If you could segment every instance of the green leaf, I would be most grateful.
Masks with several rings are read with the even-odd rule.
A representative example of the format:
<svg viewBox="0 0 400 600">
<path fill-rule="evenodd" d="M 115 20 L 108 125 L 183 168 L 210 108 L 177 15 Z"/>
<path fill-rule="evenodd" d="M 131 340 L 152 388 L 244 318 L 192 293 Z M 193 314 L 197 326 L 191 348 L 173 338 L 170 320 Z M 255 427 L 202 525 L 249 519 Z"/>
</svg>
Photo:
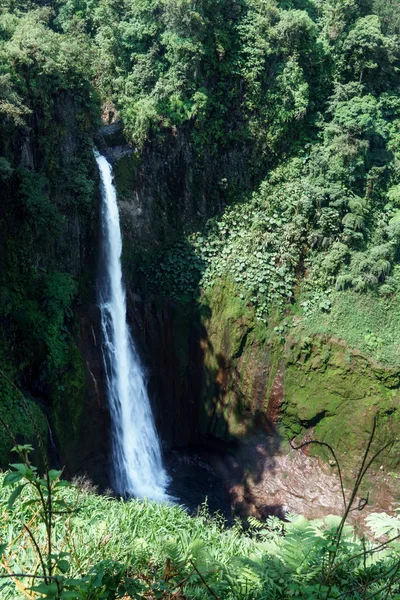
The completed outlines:
<svg viewBox="0 0 400 600">
<path fill-rule="evenodd" d="M 39 593 L 44 595 L 47 598 L 55 598 L 59 595 L 58 588 L 57 584 L 54 582 L 48 583 L 50 584 L 42 583 L 40 584 L 29 589 L 31 589 L 31 590 Z"/>
<path fill-rule="evenodd" d="M 16 487 L 9 498 L 8 503 L 8 508 L 11 509 L 16 500 L 21 493 L 23 489 L 27 484 L 25 483 L 26 484 L 22 484 Z"/>
<path fill-rule="evenodd" d="M 51 481 L 53 481 L 57 479 L 61 476 L 62 471 L 56 470 L 51 470 L 48 472 L 48 476 Z"/>
<path fill-rule="evenodd" d="M 33 446 L 29 444 L 24 444 L 26 445 L 18 445 L 14 446 L 11 450 L 12 452 L 16 452 L 20 453 L 25 452 L 29 452 L 33 451 Z"/>
<path fill-rule="evenodd" d="M 57 487 L 70 487 L 71 485 L 71 483 L 69 481 L 65 480 L 61 480 L 56 483 Z"/>
<path fill-rule="evenodd" d="M 14 468 L 17 471 L 23 474 L 24 475 L 26 475 L 28 468 L 25 464 L 21 463 L 11 463 L 10 466 Z"/>
<path fill-rule="evenodd" d="M 27 500 L 29 501 L 24 502 L 22 506 L 25 507 L 31 506 L 34 505 L 41 504 L 41 502 L 40 498 L 34 498 L 36 499 Z"/>
<path fill-rule="evenodd" d="M 3 482 L 3 486 L 11 485 L 20 481 L 23 477 L 22 473 L 18 472 L 11 472 L 6 475 Z"/>
<path fill-rule="evenodd" d="M 57 565 L 58 568 L 63 574 L 67 573 L 70 567 L 70 565 L 68 561 L 64 559 L 63 559 L 59 561 Z"/>
</svg>

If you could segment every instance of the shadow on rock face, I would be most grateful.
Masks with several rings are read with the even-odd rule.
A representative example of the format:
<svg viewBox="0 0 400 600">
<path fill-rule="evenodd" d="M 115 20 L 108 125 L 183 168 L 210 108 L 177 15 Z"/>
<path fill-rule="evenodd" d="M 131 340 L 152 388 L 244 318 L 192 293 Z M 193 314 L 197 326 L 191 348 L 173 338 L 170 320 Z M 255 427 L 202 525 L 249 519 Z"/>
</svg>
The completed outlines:
<svg viewBox="0 0 400 600">
<path fill-rule="evenodd" d="M 203 444 L 174 450 L 169 454 L 167 466 L 171 479 L 170 493 L 193 512 L 206 500 L 211 513 L 220 512 L 230 523 L 235 517 L 244 518 L 252 516 L 262 521 L 272 515 L 284 520 L 288 513 L 302 514 L 309 519 L 324 518 L 328 515 L 342 515 L 344 510 L 342 491 L 336 469 L 303 451 L 290 450 L 283 452 L 277 431 L 270 422 L 264 421 L 263 427 L 245 440 L 229 443 L 213 438 L 205 440 Z M 355 498 L 354 509 L 350 514 L 349 522 L 357 526 L 363 531 L 367 531 L 365 518 L 373 512 L 394 512 L 395 496 L 384 473 L 379 472 L 376 485 L 382 490 L 366 506 L 360 497 Z M 345 489 L 346 499 L 350 497 L 351 491 Z"/>
<path fill-rule="evenodd" d="M 269 473 L 275 475 L 275 458 L 280 446 L 279 436 L 271 423 L 266 423 L 263 415 L 264 431 L 253 435 L 244 442 L 237 440 L 229 442 L 214 438 L 209 438 L 196 445 L 171 450 L 166 459 L 166 466 L 171 479 L 169 493 L 193 512 L 207 499 L 207 505 L 211 513 L 218 512 L 230 521 L 235 516 L 247 516 L 254 513 L 254 505 L 257 505 L 257 517 L 264 518 L 273 515 L 283 518 L 285 512 L 282 505 L 263 502 L 253 494 L 254 485 L 259 485 Z"/>
</svg>

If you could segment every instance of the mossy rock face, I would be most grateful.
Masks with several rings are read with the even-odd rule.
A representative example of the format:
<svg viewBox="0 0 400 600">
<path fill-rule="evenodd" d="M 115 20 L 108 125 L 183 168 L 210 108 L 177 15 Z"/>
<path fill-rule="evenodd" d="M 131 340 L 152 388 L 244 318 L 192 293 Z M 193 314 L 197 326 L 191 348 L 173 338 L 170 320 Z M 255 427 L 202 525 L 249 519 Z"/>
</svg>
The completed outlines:
<svg viewBox="0 0 400 600">
<path fill-rule="evenodd" d="M 81 418 L 85 405 L 86 384 L 85 377 L 85 371 L 83 359 L 74 341 L 71 340 L 69 352 L 68 370 L 64 374 L 52 395 L 53 406 L 52 407 L 52 417 L 54 429 L 60 450 L 63 456 L 68 457 L 76 452 L 79 447 L 79 437 L 82 433 L 81 429 Z"/>
<path fill-rule="evenodd" d="M 207 335 L 203 341 L 204 363 L 204 373 L 200 411 L 200 426 L 203 434 L 230 439 L 235 436 L 245 436 L 253 432 L 259 425 L 260 421 L 266 423 L 270 393 L 276 376 L 280 357 L 279 345 L 275 343 L 268 328 L 256 320 L 253 311 L 237 293 L 233 284 L 221 280 L 203 299 L 203 303 L 208 309 L 203 311 L 203 323 Z"/>
<path fill-rule="evenodd" d="M 133 153 L 129 153 L 119 159 L 114 166 L 114 173 L 116 185 L 118 189 L 118 196 L 119 200 L 125 200 L 131 197 L 137 183 L 137 172 L 138 160 L 137 155 Z"/>
<path fill-rule="evenodd" d="M 321 336 L 290 338 L 282 345 L 278 336 L 273 334 L 273 319 L 267 324 L 257 321 L 251 306 L 236 293 L 234 284 L 219 282 L 203 299 L 203 326 L 206 333 L 202 342 L 204 366 L 200 410 L 200 426 L 202 434 L 228 439 L 239 437 L 244 439 L 258 429 L 268 432 L 277 427 L 287 439 L 316 439 L 332 445 L 345 465 L 354 466 L 367 445 L 376 415 L 377 421 L 373 450 L 377 450 L 398 434 L 400 415 L 400 370 L 375 364 L 354 349 L 349 349 L 344 342 Z M 394 447 L 380 458 L 391 469 L 398 470 L 400 466 L 398 447 Z M 311 452 L 325 456 L 316 446 L 312 446 Z"/>
<path fill-rule="evenodd" d="M 48 433 L 48 427 L 45 414 L 39 404 L 27 397 L 23 397 L 11 383 L 7 379 L 2 378 L 0 389 L 0 407 L 2 423 L 0 425 L 0 468 L 7 469 L 10 462 L 16 462 L 16 455 L 11 454 L 11 449 L 15 442 L 19 444 L 31 444 L 34 448 L 34 461 L 39 466 L 43 467 L 43 458 L 38 444 L 43 443 L 43 448 L 46 452 Z"/>
<path fill-rule="evenodd" d="M 306 355 L 302 349 L 302 342 L 290 343 L 287 354 L 284 379 L 285 394 L 281 417 L 289 436 L 305 433 L 307 429 L 313 428 L 314 438 L 329 443 L 343 457 L 354 459 L 362 453 L 366 446 L 376 414 L 378 419 L 374 447 L 381 447 L 391 439 L 395 439 L 399 420 L 400 400 L 400 391 L 396 384 L 400 373 L 394 369 L 385 370 L 380 366 L 375 365 L 356 352 L 350 353 L 346 346 L 336 341 L 322 339 L 316 336 Z M 400 468 L 398 453 L 393 449 L 388 457 L 391 467 Z"/>
<path fill-rule="evenodd" d="M 98 174 L 93 154 L 91 138 L 97 122 L 97 107 L 82 88 L 82 94 L 75 89 L 60 91 L 46 98 L 27 92 L 27 105 L 32 110 L 29 131 L 23 127 L 5 134 L 0 141 L 1 153 L 14 170 L 3 186 L 0 232 L 5 251 L 0 253 L 0 365 L 18 389 L 23 390 L 28 411 L 17 391 L 10 390 L 0 377 L 0 415 L 20 443 L 30 443 L 37 448 L 35 427 L 47 448 L 48 436 L 46 413 L 60 443 L 57 448 L 62 455 L 64 442 L 68 445 L 81 410 L 84 390 L 79 362 L 69 341 L 73 315 L 84 309 L 93 293 L 93 276 L 97 268 L 98 208 Z M 3 467 L 10 461 L 8 451 L 13 444 L 0 426 L 0 462 Z M 40 456 L 33 459 L 40 466 Z M 64 405 L 71 407 L 63 413 Z"/>
<path fill-rule="evenodd" d="M 183 126 L 178 132 L 167 134 L 161 140 L 153 139 L 146 144 L 140 153 L 131 151 L 114 163 L 115 182 L 118 194 L 124 243 L 130 238 L 138 250 L 144 253 L 156 251 L 173 243 L 190 233 L 201 228 L 208 219 L 222 211 L 227 204 L 240 196 L 243 192 L 252 190 L 257 179 L 253 169 L 244 168 L 250 157 L 246 143 L 240 144 L 237 140 L 233 146 L 222 149 L 217 161 L 215 154 L 194 150 L 191 131 Z M 106 145 L 112 145 L 113 140 L 107 138 Z M 128 286 L 132 280 L 127 279 Z M 130 147 L 126 144 L 127 152 Z"/>
</svg>

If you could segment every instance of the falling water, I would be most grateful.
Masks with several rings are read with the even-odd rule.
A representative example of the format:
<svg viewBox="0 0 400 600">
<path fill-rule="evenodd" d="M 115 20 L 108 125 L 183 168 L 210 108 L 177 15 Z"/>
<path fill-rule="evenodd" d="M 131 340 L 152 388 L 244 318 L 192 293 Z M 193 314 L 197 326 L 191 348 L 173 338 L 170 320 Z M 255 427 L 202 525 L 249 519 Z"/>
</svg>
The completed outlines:
<svg viewBox="0 0 400 600">
<path fill-rule="evenodd" d="M 101 180 L 102 208 L 101 212 L 105 263 L 105 279 L 100 295 L 101 320 L 104 340 L 103 353 L 107 379 L 109 401 L 111 413 L 114 472 L 114 486 L 117 492 L 123 495 L 142 497 L 163 501 L 167 499 L 166 490 L 168 479 L 162 464 L 160 444 L 156 432 L 145 383 L 143 371 L 126 321 L 126 297 L 122 279 L 121 258 L 122 243 L 116 194 L 111 166 L 103 155 L 96 153 L 96 160 L 99 168 Z"/>
</svg>

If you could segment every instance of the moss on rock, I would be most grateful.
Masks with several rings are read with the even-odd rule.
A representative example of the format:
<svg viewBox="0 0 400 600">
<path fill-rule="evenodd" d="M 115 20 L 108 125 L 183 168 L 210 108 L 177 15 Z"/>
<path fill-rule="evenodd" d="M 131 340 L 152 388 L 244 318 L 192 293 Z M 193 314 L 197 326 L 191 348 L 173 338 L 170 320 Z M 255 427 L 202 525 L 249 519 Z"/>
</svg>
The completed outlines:
<svg viewBox="0 0 400 600">
<path fill-rule="evenodd" d="M 2 377 L 0 389 L 0 409 L 2 422 L 0 426 L 0 468 L 6 469 L 13 457 L 11 453 L 11 449 L 14 444 L 14 440 L 18 443 L 23 444 L 30 443 L 35 449 L 35 460 L 37 464 L 42 465 L 43 460 L 38 449 L 39 445 L 38 434 L 46 447 L 48 434 L 48 427 L 45 414 L 37 402 L 27 397 L 23 397 L 11 383 L 11 381 Z"/>
<path fill-rule="evenodd" d="M 269 397 L 279 362 L 280 352 L 279 344 L 271 335 L 271 331 L 267 326 L 256 319 L 253 309 L 238 293 L 234 284 L 226 280 L 220 280 L 203 298 L 203 304 L 208 310 L 203 309 L 203 323 L 207 335 L 203 343 L 205 377 L 203 383 L 203 391 L 201 407 L 201 429 L 204 434 L 210 434 L 230 439 L 234 436 L 245 436 L 256 428 L 259 418 L 263 419 L 267 413 Z"/>
<path fill-rule="evenodd" d="M 52 416 L 55 434 L 59 443 L 59 447 L 63 455 L 68 455 L 71 451 L 74 452 L 79 446 L 78 440 L 80 433 L 81 416 L 85 406 L 86 383 L 85 376 L 85 369 L 83 359 L 75 343 L 72 339 L 69 346 L 69 354 L 68 369 L 61 377 L 56 388 L 52 393 Z"/>
<path fill-rule="evenodd" d="M 132 190 L 134 190 L 137 182 L 137 170 L 138 158 L 135 153 L 130 153 L 121 157 L 115 164 L 114 169 L 115 180 L 118 191 L 118 196 L 120 200 L 129 199 L 132 195 Z"/>
<path fill-rule="evenodd" d="M 306 433 L 312 427 L 315 439 L 327 442 L 335 448 L 345 462 L 354 461 L 365 449 L 373 424 L 374 416 L 378 415 L 379 425 L 374 446 L 383 446 L 388 440 L 396 438 L 396 424 L 399 418 L 400 400 L 400 392 L 396 384 L 400 372 L 393 369 L 386 370 L 373 363 L 357 352 L 350 352 L 346 345 L 337 341 L 315 336 L 306 355 L 302 349 L 303 341 L 291 341 L 286 352 L 284 385 L 285 395 L 281 417 L 289 436 Z M 398 453 L 394 451 L 387 457 L 392 467 L 400 466 Z"/>
<path fill-rule="evenodd" d="M 202 342 L 204 357 L 204 373 L 200 411 L 201 430 L 203 434 L 230 439 L 235 436 L 244 437 L 260 427 L 267 431 L 274 425 L 290 440 L 297 435 L 299 440 L 306 436 L 329 443 L 336 449 L 344 464 L 354 466 L 367 444 L 376 414 L 379 421 L 373 447 L 375 451 L 397 435 L 400 416 L 400 370 L 376 364 L 355 349 L 350 348 L 343 342 L 322 335 L 288 337 L 285 346 L 273 331 L 276 320 L 272 318 L 267 325 L 257 320 L 253 309 L 245 299 L 241 299 L 232 283 L 224 280 L 218 282 L 203 298 L 203 324 L 206 335 Z M 399 446 L 381 458 L 392 470 L 400 469 Z M 320 450 L 313 446 L 313 452 L 321 454 Z"/>
</svg>

